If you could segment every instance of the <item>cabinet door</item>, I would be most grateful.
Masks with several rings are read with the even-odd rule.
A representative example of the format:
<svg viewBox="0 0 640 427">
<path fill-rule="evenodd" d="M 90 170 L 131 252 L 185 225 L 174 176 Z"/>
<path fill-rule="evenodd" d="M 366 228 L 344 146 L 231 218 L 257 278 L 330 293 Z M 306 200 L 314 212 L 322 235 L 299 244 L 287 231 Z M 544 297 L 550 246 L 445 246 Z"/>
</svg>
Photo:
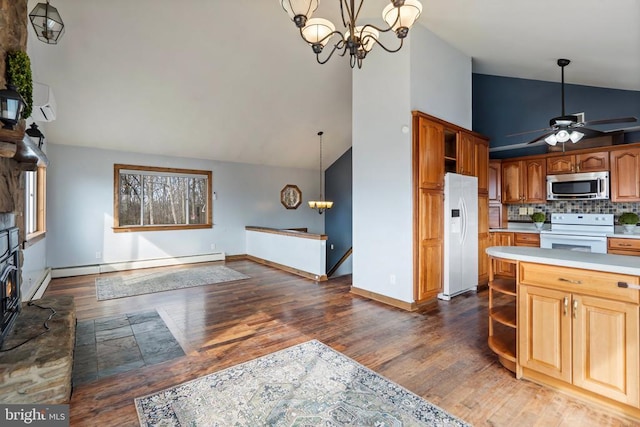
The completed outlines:
<svg viewBox="0 0 640 427">
<path fill-rule="evenodd" d="M 457 172 L 464 175 L 475 176 L 475 149 L 473 136 L 465 132 L 458 132 L 457 155 L 456 154 L 457 162 Z"/>
<path fill-rule="evenodd" d="M 640 404 L 638 376 L 639 362 L 639 314 L 637 305 L 574 294 L 573 349 L 573 383 L 581 388 L 636 407 Z"/>
<path fill-rule="evenodd" d="M 523 193 L 521 186 L 521 161 L 504 161 L 502 164 L 502 203 L 522 203 Z"/>
<path fill-rule="evenodd" d="M 478 267 L 479 283 L 484 284 L 488 282 L 489 259 L 486 250 L 490 245 L 489 224 L 489 201 L 487 195 L 478 195 L 478 259 L 479 265 Z"/>
<path fill-rule="evenodd" d="M 520 285 L 518 296 L 518 328 L 523 328 L 518 339 L 518 361 L 522 367 L 531 369 L 566 382 L 571 382 L 571 294 L 556 290 Z"/>
<path fill-rule="evenodd" d="M 575 171 L 575 160 L 574 156 L 561 156 L 557 157 L 551 157 L 547 158 L 547 170 L 549 174 L 555 174 L 570 173 Z"/>
<path fill-rule="evenodd" d="M 640 239 L 615 238 L 611 238 L 611 236 L 608 240 L 608 248 L 607 253 L 614 254 L 626 255 L 635 256 L 640 256 Z"/>
<path fill-rule="evenodd" d="M 492 202 L 501 202 L 502 198 L 501 189 L 501 160 L 490 160 L 488 167 L 488 190 L 489 200 Z"/>
<path fill-rule="evenodd" d="M 640 148 L 634 149 L 629 149 L 610 151 L 611 180 L 611 202 L 640 201 Z"/>
<path fill-rule="evenodd" d="M 444 200 L 442 192 L 423 190 L 421 188 L 419 195 L 418 226 L 418 257 L 417 274 L 418 280 L 415 298 L 418 302 L 435 297 L 442 290 L 443 276 L 442 270 L 443 266 L 443 226 L 442 219 L 444 215 Z"/>
<path fill-rule="evenodd" d="M 444 127 L 441 125 L 423 118 L 419 118 L 418 123 L 417 136 L 418 140 L 416 144 L 417 148 L 417 161 L 419 186 L 422 188 L 435 189 L 443 189 L 444 183 Z"/>
<path fill-rule="evenodd" d="M 575 166 L 576 172 L 588 172 L 605 171 L 609 171 L 609 152 L 593 152 L 595 153 L 576 154 L 575 159 Z"/>
<path fill-rule="evenodd" d="M 526 203 L 546 203 L 546 163 L 545 159 L 536 159 L 534 160 L 527 160 L 526 162 L 524 178 L 524 194 Z"/>
<path fill-rule="evenodd" d="M 488 141 L 476 137 L 474 138 L 475 146 L 475 173 L 478 178 L 478 192 L 484 194 L 488 193 L 489 183 L 489 160 Z"/>
</svg>

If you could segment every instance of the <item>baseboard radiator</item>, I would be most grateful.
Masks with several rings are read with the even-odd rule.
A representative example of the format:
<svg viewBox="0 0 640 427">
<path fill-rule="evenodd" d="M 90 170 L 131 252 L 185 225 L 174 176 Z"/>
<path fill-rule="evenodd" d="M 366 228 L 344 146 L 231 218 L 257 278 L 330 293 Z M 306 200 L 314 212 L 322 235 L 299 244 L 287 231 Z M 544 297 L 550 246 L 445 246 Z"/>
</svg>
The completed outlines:
<svg viewBox="0 0 640 427">
<path fill-rule="evenodd" d="M 163 258 L 157 259 L 122 262 L 59 268 L 53 268 L 51 272 L 51 278 L 67 277 L 114 272 L 155 267 L 207 262 L 218 261 L 225 261 L 225 252 L 219 252 L 208 254 L 180 257 Z"/>
</svg>

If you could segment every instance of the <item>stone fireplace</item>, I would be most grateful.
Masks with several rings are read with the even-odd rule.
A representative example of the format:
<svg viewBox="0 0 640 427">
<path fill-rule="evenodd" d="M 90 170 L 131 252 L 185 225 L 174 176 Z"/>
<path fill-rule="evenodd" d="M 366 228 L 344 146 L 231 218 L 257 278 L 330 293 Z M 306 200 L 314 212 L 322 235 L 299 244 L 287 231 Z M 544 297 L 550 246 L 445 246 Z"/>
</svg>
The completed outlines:
<svg viewBox="0 0 640 427">
<path fill-rule="evenodd" d="M 21 306 L 20 278 L 19 269 L 19 231 L 17 227 L 12 228 L 0 231 L 0 347 L 16 322 Z"/>
</svg>

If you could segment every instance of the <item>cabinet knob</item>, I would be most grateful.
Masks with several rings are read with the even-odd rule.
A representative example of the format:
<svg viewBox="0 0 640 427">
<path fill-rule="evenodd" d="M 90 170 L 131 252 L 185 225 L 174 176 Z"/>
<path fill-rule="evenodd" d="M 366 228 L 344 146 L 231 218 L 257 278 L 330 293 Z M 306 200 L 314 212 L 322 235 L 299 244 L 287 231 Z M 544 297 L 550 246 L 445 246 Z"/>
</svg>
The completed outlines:
<svg viewBox="0 0 640 427">
<path fill-rule="evenodd" d="M 564 297 L 563 306 L 563 315 L 566 316 L 568 312 L 568 297 Z"/>
<path fill-rule="evenodd" d="M 573 318 L 576 319 L 577 317 L 578 305 L 578 301 L 579 300 L 575 299 L 573 301 Z"/>
</svg>

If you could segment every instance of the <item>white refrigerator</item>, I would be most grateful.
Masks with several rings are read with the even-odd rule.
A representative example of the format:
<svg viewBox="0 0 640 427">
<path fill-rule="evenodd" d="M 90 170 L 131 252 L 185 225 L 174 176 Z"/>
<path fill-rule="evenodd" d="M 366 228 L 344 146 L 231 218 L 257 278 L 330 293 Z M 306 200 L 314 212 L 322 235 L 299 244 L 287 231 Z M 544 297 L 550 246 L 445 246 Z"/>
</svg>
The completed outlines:
<svg viewBox="0 0 640 427">
<path fill-rule="evenodd" d="M 438 294 L 438 299 L 449 300 L 455 296 L 468 291 L 477 290 L 478 278 L 478 215 L 477 178 L 448 172 L 445 176 L 444 205 L 444 245 L 443 292 Z"/>
</svg>

